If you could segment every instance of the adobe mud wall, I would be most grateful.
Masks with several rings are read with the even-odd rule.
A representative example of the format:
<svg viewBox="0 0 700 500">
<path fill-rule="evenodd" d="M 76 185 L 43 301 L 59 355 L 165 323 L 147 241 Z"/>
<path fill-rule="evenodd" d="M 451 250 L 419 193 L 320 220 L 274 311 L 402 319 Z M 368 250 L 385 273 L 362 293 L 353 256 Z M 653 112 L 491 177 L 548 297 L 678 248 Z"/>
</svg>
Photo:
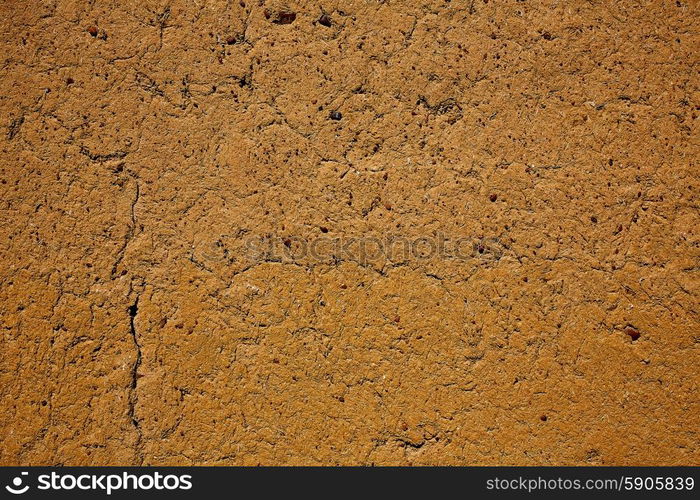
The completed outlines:
<svg viewBox="0 0 700 500">
<path fill-rule="evenodd" d="M 0 465 L 253 464 L 691 464 L 700 465 L 699 343 L 698 88 L 700 18 L 696 1 L 365 0 L 349 1 L 5 1 L 0 4 L 2 46 L 0 80 L 0 259 Z"/>
</svg>

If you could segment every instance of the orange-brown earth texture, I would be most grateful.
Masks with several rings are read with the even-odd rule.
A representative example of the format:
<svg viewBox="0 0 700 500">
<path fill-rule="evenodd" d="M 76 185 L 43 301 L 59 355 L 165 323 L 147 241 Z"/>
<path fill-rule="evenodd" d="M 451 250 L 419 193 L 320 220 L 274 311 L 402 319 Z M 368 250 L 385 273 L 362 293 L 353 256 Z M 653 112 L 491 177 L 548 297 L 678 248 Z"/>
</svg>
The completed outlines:
<svg viewBox="0 0 700 500">
<path fill-rule="evenodd" d="M 234 465 L 336 464 L 699 465 L 700 262 L 698 145 L 700 16 L 697 0 L 662 1 L 454 0 L 33 1 L 5 0 L 0 5 L 0 195 L 0 465 Z"/>
</svg>

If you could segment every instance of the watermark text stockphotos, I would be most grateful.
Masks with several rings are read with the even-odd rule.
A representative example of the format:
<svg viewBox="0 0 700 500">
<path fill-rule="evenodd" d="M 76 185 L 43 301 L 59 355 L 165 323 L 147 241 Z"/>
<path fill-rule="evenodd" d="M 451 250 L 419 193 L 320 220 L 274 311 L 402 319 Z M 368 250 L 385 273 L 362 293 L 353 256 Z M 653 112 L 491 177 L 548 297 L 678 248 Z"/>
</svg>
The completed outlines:
<svg viewBox="0 0 700 500">
<path fill-rule="evenodd" d="M 127 472 L 116 474 L 76 474 L 51 472 L 50 474 L 42 474 L 37 477 L 36 489 L 40 490 L 57 491 L 62 490 L 66 491 L 75 490 L 103 492 L 109 495 L 118 490 L 190 490 L 193 485 L 191 475 L 163 474 L 159 472 L 140 474 L 131 474 Z M 6 490 L 14 495 L 22 495 L 31 489 L 30 485 L 24 480 L 28 478 L 28 472 L 22 472 L 20 476 L 15 477 L 10 484 L 5 486 Z"/>
<path fill-rule="evenodd" d="M 253 261 L 322 263 L 355 262 L 364 265 L 377 261 L 404 262 L 413 261 L 446 260 L 467 261 L 472 260 L 497 261 L 504 255 L 505 247 L 496 236 L 474 237 L 467 236 L 449 237 L 439 232 L 430 236 L 407 237 L 402 235 L 364 236 L 339 236 L 323 235 L 311 238 L 293 236 L 263 235 L 247 235 L 244 240 L 245 257 Z M 202 255 L 208 262 L 231 259 L 233 254 L 222 237 L 206 248 Z"/>
</svg>

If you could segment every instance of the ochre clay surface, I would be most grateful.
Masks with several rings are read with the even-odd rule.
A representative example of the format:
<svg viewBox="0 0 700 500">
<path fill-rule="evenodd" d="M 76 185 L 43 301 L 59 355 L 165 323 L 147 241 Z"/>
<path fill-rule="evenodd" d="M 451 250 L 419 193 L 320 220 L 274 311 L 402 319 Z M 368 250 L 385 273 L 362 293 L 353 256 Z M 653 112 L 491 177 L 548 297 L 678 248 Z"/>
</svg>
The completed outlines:
<svg viewBox="0 0 700 500">
<path fill-rule="evenodd" d="M 5 1 L 1 2 L 0 139 L 0 259 L 0 461 L 1 465 L 350 464 L 700 464 L 699 344 L 698 89 L 700 16 L 697 1 L 499 1 L 495 0 L 219 1 Z M 398 254 L 368 249 L 387 236 L 410 242 L 411 251 Z M 468 242 L 459 255 L 432 246 Z"/>
</svg>

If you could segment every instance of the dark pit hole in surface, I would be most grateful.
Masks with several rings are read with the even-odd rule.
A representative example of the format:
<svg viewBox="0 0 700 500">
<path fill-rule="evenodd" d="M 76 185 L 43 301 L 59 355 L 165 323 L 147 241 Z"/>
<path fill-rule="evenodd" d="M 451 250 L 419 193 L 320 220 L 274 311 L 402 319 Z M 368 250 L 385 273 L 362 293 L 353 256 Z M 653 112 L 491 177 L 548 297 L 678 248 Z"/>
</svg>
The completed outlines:
<svg viewBox="0 0 700 500">
<path fill-rule="evenodd" d="M 130 317 L 133 318 L 137 315 L 138 311 L 138 306 L 135 304 L 128 307 L 128 312 Z"/>
<path fill-rule="evenodd" d="M 318 20 L 318 23 L 326 27 L 331 27 L 332 25 L 332 21 L 331 17 L 327 14 L 323 13 Z"/>
<path fill-rule="evenodd" d="M 281 25 L 293 23 L 296 19 L 296 13 L 289 11 L 281 11 L 276 14 L 272 21 L 275 24 Z M 268 17 L 268 14 L 265 16 Z"/>
<path fill-rule="evenodd" d="M 631 339 L 633 342 L 639 339 L 641 335 L 640 331 L 635 327 L 631 325 L 627 325 L 624 330 L 624 333 L 628 335 Z"/>
</svg>

